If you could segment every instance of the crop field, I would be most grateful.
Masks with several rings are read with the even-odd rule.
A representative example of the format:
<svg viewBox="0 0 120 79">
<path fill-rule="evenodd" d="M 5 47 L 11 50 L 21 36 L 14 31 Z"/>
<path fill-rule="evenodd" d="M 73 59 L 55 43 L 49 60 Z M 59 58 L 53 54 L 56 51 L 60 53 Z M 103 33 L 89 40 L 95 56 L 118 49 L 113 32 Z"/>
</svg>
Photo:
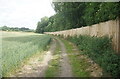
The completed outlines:
<svg viewBox="0 0 120 79">
<path fill-rule="evenodd" d="M 43 51 L 50 41 L 50 37 L 47 35 L 38 34 L 32 33 L 21 33 L 17 32 L 19 33 L 15 32 L 16 33 L 12 32 L 2 32 L 2 36 L 0 36 L 0 39 L 2 39 L 2 43 L 1 41 L 0 44 L 2 47 L 2 52 L 0 54 L 2 60 L 0 61 L 2 65 L 1 64 L 2 68 L 2 72 L 1 72 L 4 77 L 7 73 L 8 73 L 12 71 L 20 65 L 22 61 L 36 53 L 39 52 Z"/>
</svg>

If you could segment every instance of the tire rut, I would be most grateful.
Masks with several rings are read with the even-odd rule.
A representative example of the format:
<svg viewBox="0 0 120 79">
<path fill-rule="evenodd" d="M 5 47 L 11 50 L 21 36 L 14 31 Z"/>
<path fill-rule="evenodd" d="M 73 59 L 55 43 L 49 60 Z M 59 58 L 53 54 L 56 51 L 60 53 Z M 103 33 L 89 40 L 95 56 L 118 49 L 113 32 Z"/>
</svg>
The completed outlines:
<svg viewBox="0 0 120 79">
<path fill-rule="evenodd" d="M 71 65 L 70 65 L 68 57 L 66 52 L 66 48 L 64 44 L 60 39 L 56 38 L 56 39 L 60 45 L 61 49 L 61 53 L 60 64 L 60 70 L 59 77 L 73 77 L 72 72 Z"/>
</svg>

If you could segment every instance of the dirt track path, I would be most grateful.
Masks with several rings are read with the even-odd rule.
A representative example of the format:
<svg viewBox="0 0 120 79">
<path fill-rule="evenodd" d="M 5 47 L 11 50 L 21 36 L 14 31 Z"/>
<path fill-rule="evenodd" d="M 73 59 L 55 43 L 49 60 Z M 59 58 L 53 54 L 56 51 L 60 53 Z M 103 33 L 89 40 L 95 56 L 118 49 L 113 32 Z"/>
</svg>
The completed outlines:
<svg viewBox="0 0 120 79">
<path fill-rule="evenodd" d="M 56 51 L 56 49 L 59 45 L 60 51 L 58 52 L 62 52 L 60 54 L 60 64 L 59 71 L 58 71 L 56 76 L 59 77 L 73 77 L 72 69 L 73 71 L 72 67 L 71 69 L 72 63 L 70 66 L 70 60 L 69 60 L 67 51 L 65 45 L 59 38 L 55 37 L 54 37 L 50 45 L 50 46 L 49 50 L 44 52 L 41 54 L 40 54 L 37 56 L 30 58 L 27 64 L 23 65 L 23 66 L 20 70 L 16 71 L 14 75 L 10 75 L 10 77 L 45 77 L 45 74 L 47 73 L 45 73 L 49 65 L 49 62 L 52 62 L 52 59 L 54 58 L 54 54 Z M 85 62 L 87 62 L 89 66 L 86 70 L 85 68 L 85 71 L 89 71 L 91 76 L 94 77 L 101 77 L 102 75 L 102 69 L 95 63 L 93 63 L 93 61 L 85 56 L 79 53 L 78 51 L 79 51 L 76 46 L 75 47 L 74 44 L 72 49 L 77 53 L 71 53 L 71 55 L 76 55 L 77 59 L 80 60 L 85 60 Z M 56 45 L 59 44 L 58 46 Z M 77 61 L 76 63 L 78 63 Z"/>
<path fill-rule="evenodd" d="M 60 72 L 59 76 L 62 77 L 72 77 L 73 76 L 72 73 L 71 65 L 69 64 L 69 60 L 67 55 L 65 46 L 63 42 L 59 39 L 56 40 L 59 42 L 61 48 L 61 52 L 60 65 Z"/>
<path fill-rule="evenodd" d="M 44 52 L 36 57 L 37 56 L 30 58 L 30 59 L 27 64 L 23 65 L 23 66 L 20 70 L 16 71 L 14 75 L 11 75 L 11 77 L 45 77 L 45 72 L 47 69 L 49 65 L 50 60 L 54 57 L 53 56 L 52 54 L 55 52 L 56 48 L 56 44 L 60 44 L 61 53 L 60 56 L 60 65 L 59 70 L 61 71 L 58 71 L 58 76 L 61 77 L 72 77 L 73 75 L 72 76 L 72 71 L 71 66 L 70 66 L 68 57 L 66 52 L 66 48 L 64 44 L 60 39 L 56 38 L 54 39 L 53 37 L 52 43 L 51 41 L 50 47 L 48 51 Z M 42 60 L 39 59 L 42 58 Z"/>
</svg>

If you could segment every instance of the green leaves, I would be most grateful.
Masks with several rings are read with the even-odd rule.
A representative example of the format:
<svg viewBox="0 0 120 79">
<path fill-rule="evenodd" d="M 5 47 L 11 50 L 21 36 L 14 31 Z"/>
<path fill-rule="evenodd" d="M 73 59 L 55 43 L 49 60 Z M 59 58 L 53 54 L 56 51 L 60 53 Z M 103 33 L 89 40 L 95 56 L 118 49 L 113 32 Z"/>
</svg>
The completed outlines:
<svg viewBox="0 0 120 79">
<path fill-rule="evenodd" d="M 49 20 L 48 24 L 42 26 L 46 27 L 47 28 L 42 28 L 38 23 L 38 26 L 43 29 L 42 33 L 44 31 L 57 31 L 70 29 L 75 28 L 79 28 L 83 26 L 88 26 L 102 22 L 104 22 L 110 20 L 116 19 L 119 15 L 120 11 L 119 9 L 120 7 L 119 3 L 115 2 L 85 2 L 87 3 L 83 2 L 54 2 L 53 5 L 54 5 L 54 9 L 56 12 L 56 14 L 50 17 Z M 38 32 L 41 32 L 41 31 L 39 30 L 42 30 L 38 28 Z"/>
<path fill-rule="evenodd" d="M 43 33 L 45 28 L 48 24 L 48 19 L 49 21 L 48 17 L 44 17 L 40 19 L 42 20 L 41 21 L 37 23 L 36 33 Z"/>
</svg>

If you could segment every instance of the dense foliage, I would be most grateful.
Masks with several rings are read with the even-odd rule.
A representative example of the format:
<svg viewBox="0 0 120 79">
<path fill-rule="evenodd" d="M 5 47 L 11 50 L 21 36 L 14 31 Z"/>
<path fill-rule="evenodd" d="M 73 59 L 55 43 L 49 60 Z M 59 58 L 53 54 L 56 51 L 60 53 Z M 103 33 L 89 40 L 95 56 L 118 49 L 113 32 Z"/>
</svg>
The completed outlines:
<svg viewBox="0 0 120 79">
<path fill-rule="evenodd" d="M 23 27 L 19 28 L 18 27 L 14 27 L 2 26 L 4 27 L 0 27 L 0 30 L 5 31 L 19 31 L 28 32 L 32 32 L 35 31 L 28 28 Z"/>
<path fill-rule="evenodd" d="M 111 20 L 112 20 L 116 19 L 119 15 L 120 11 L 120 7 L 119 3 L 115 2 L 54 2 L 53 5 L 54 5 L 54 9 L 56 12 L 56 14 L 52 16 L 45 21 L 47 23 L 45 23 L 42 21 L 39 23 L 38 24 L 36 31 L 40 33 L 42 31 L 38 31 L 41 27 L 43 33 L 43 31 L 56 31 L 70 29 L 74 28 L 78 28 L 84 26 L 95 24 L 106 21 Z M 44 25 L 41 25 L 42 24 Z M 45 28 L 42 28 L 43 27 Z"/>
<path fill-rule="evenodd" d="M 8 32 L 7 36 L 4 37 L 4 36 L 0 39 L 4 39 L 2 41 L 2 52 L 0 52 L 0 55 L 2 55 L 2 75 L 3 77 L 7 75 L 5 74 L 9 74 L 8 73 L 13 71 L 13 73 L 15 69 L 20 66 L 23 61 L 27 58 L 28 58 L 37 53 L 41 53 L 41 51 L 43 51 L 50 41 L 50 36 L 46 35 L 30 34 L 32 35 L 26 34 L 24 32 L 24 36 L 22 32 L 21 34 L 23 35 L 20 35 L 20 33 L 14 33 L 13 36 L 8 36 L 11 34 L 9 33 Z M 1 46 L 1 41 L 0 44 Z M 18 35 L 15 35 L 16 34 Z"/>
<path fill-rule="evenodd" d="M 41 18 L 41 21 L 37 23 L 37 26 L 36 33 L 43 33 L 45 28 L 48 24 L 48 17 L 45 17 Z"/>
<path fill-rule="evenodd" d="M 76 44 L 83 54 L 87 55 L 93 60 L 100 65 L 103 69 L 104 70 L 112 75 L 112 76 L 117 77 L 115 76 L 120 76 L 120 71 L 119 73 L 120 69 L 120 56 L 115 54 L 111 46 L 113 45 L 111 45 L 111 41 L 108 37 L 104 36 L 106 37 L 98 37 L 82 36 L 78 36 L 80 37 L 74 36 L 76 37 L 68 37 L 67 39 L 71 41 Z"/>
</svg>

